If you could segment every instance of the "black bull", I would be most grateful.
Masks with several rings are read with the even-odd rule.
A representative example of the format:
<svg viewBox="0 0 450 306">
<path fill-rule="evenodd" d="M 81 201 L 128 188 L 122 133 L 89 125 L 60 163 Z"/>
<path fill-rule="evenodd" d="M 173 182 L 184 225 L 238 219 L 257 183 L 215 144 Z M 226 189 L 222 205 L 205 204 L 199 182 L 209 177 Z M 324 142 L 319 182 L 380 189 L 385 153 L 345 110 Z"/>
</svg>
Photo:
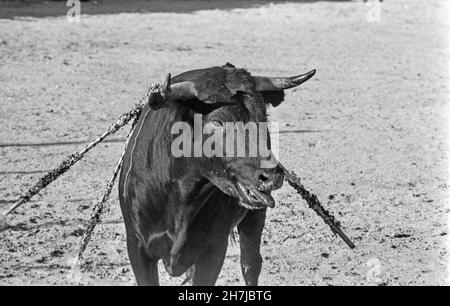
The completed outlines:
<svg viewBox="0 0 450 306">
<path fill-rule="evenodd" d="M 159 285 L 157 263 L 161 258 L 170 276 L 179 276 L 187 271 L 193 285 L 214 285 L 222 267 L 228 243 L 228 237 L 237 225 L 241 253 L 241 266 L 246 285 L 257 285 L 262 263 L 260 252 L 260 241 L 265 222 L 266 208 L 275 206 L 270 192 L 281 187 L 283 179 L 283 173 L 279 166 L 268 168 L 261 168 L 262 157 L 219 157 L 174 157 L 171 151 L 171 144 L 175 136 L 170 132 L 175 122 L 185 122 L 192 126 L 194 114 L 201 114 L 203 123 L 221 131 L 225 122 L 267 122 L 266 107 L 268 103 L 277 106 L 283 101 L 285 89 L 299 85 L 311 77 L 315 71 L 289 78 L 254 77 L 228 63 L 224 66 L 186 72 L 173 78 L 169 76 L 161 92 L 150 97 L 149 104 L 142 112 L 126 152 L 119 182 L 119 198 L 126 228 L 128 253 L 138 285 Z M 270 137 L 267 137 L 265 145 L 270 148 Z"/>
</svg>

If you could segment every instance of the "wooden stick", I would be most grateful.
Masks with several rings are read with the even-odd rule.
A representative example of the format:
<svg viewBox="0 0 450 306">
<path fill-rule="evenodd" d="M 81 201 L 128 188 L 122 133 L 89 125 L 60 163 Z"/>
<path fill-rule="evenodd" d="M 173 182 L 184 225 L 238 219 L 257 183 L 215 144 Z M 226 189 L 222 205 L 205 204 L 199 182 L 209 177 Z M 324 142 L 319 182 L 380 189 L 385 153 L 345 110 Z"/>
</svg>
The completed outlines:
<svg viewBox="0 0 450 306">
<path fill-rule="evenodd" d="M 141 114 L 137 114 L 134 120 L 126 141 L 123 152 L 122 153 L 111 178 L 107 184 L 105 190 L 101 199 L 94 207 L 89 221 L 85 231 L 79 243 L 79 248 L 72 265 L 72 271 L 76 271 L 79 261 L 82 257 L 85 250 L 91 238 L 93 232 L 96 226 L 99 222 L 105 205 L 108 200 L 115 181 L 123 164 L 123 160 L 128 144 L 140 115 Z"/>
<path fill-rule="evenodd" d="M 283 170 L 285 175 L 285 178 L 291 187 L 293 187 L 297 192 L 308 204 L 309 208 L 313 209 L 316 214 L 321 217 L 324 221 L 330 228 L 333 233 L 338 234 L 351 249 L 355 248 L 355 245 L 353 243 L 343 232 L 340 227 L 340 222 L 336 221 L 334 217 L 325 209 L 319 201 L 316 195 L 309 192 L 303 185 L 300 180 L 295 174 L 294 172 L 289 172 L 283 165 L 279 164 Z"/>
<path fill-rule="evenodd" d="M 110 125 L 108 129 L 90 143 L 80 152 L 75 152 L 62 161 L 60 165 L 56 168 L 55 168 L 39 179 L 37 183 L 20 197 L 18 201 L 2 214 L 5 216 L 9 214 L 22 205 L 28 202 L 33 197 L 64 173 L 80 160 L 93 148 L 107 137 L 117 131 L 140 113 L 146 104 L 151 102 L 150 100 L 155 98 L 163 89 L 159 84 L 152 84 L 146 96 L 140 99 L 138 103 L 128 112 L 121 115 L 114 123 Z"/>
</svg>

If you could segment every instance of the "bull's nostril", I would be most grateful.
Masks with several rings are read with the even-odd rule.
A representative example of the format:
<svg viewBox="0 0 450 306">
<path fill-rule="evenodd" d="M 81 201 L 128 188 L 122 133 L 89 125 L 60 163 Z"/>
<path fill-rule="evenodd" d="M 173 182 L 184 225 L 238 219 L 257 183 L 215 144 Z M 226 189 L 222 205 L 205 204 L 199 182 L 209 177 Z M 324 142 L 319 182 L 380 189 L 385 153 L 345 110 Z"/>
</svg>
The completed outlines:
<svg viewBox="0 0 450 306">
<path fill-rule="evenodd" d="M 259 175 L 259 180 L 262 182 L 267 182 L 269 180 L 268 176 L 263 173 Z"/>
</svg>

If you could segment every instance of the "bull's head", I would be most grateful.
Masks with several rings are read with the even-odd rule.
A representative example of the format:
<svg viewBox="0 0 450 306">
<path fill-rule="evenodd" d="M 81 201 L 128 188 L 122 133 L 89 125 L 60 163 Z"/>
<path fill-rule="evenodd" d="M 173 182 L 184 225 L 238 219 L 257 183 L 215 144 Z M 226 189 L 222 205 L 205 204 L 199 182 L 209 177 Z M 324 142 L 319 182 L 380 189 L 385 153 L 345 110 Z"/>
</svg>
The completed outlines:
<svg viewBox="0 0 450 306">
<path fill-rule="evenodd" d="M 223 146 L 219 148 L 216 142 L 213 149 L 217 154 L 211 156 L 191 157 L 190 162 L 195 164 L 202 176 L 206 178 L 225 193 L 239 199 L 240 204 L 247 208 L 252 209 L 267 207 L 274 207 L 275 203 L 270 191 L 281 188 L 283 180 L 283 170 L 277 163 L 269 163 L 273 166 L 263 166 L 265 161 L 273 160 L 270 150 L 270 136 L 266 128 L 260 129 L 267 121 L 267 114 L 266 109 L 267 103 L 277 107 L 284 99 L 284 90 L 297 86 L 308 80 L 315 74 L 315 70 L 293 77 L 268 77 L 252 76 L 245 70 L 236 68 L 228 63 L 224 66 L 186 72 L 171 79 L 169 75 L 161 89 L 150 95 L 149 104 L 154 109 L 162 108 L 169 102 L 188 108 L 193 118 L 201 116 L 202 135 L 208 137 L 212 134 L 221 138 Z M 249 122 L 257 125 L 256 134 L 251 134 L 247 128 L 239 128 L 231 129 L 230 126 L 246 127 Z M 260 149 L 270 153 L 263 156 Z M 194 148 L 196 139 L 190 139 Z M 189 123 L 195 128 L 193 119 Z M 202 137 L 202 146 L 206 138 Z"/>
</svg>

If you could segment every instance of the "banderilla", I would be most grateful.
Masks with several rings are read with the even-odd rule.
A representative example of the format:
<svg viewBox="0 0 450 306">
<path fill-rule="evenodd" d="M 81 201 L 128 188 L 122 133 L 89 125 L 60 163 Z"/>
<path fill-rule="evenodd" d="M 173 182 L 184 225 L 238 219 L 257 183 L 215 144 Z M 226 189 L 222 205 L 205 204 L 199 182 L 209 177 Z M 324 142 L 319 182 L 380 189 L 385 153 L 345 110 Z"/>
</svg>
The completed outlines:
<svg viewBox="0 0 450 306">
<path fill-rule="evenodd" d="M 142 97 L 129 112 L 122 114 L 114 123 L 109 126 L 107 130 L 100 135 L 79 152 L 75 152 L 64 159 L 59 166 L 50 171 L 42 177 L 29 189 L 23 194 L 19 198 L 10 208 L 3 213 L 3 216 L 8 215 L 19 207 L 28 202 L 36 195 L 68 170 L 76 163 L 80 160 L 91 150 L 106 138 L 117 131 L 131 120 L 140 114 L 142 110 L 152 97 L 157 96 L 156 94 L 164 89 L 158 84 L 152 84 L 146 96 Z"/>
<path fill-rule="evenodd" d="M 344 241 L 351 249 L 355 248 L 354 244 L 345 234 L 341 229 L 340 224 L 322 205 L 318 199 L 317 196 L 311 193 L 305 188 L 301 182 L 300 178 L 297 177 L 295 173 L 287 170 L 283 165 L 279 164 L 285 174 L 285 178 L 291 187 L 293 187 L 302 198 L 304 200 L 307 202 L 309 208 L 313 209 L 316 214 L 321 217 L 324 221 L 330 228 L 332 232 L 340 236 Z"/>
</svg>

